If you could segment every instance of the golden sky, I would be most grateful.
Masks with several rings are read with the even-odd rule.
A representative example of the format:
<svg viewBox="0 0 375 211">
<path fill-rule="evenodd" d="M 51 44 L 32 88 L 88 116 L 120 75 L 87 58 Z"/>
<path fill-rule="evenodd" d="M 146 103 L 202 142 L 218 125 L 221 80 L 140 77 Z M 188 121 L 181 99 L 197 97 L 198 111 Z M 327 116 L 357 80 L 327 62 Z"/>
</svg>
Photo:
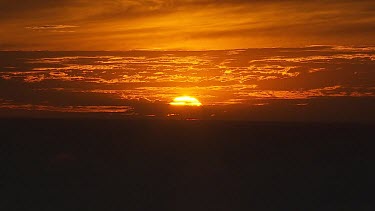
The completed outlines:
<svg viewBox="0 0 375 211">
<path fill-rule="evenodd" d="M 375 45 L 375 1 L 371 0 L 354 1 L 342 0 L 303 1 L 291 0 L 282 1 L 270 0 L 175 0 L 116 0 L 112 1 L 100 0 L 93 1 L 87 0 L 66 0 L 62 1 L 40 0 L 0 0 L 0 50 L 118 50 L 141 49 L 181 49 L 185 50 L 200 49 L 230 49 L 262 47 L 299 47 L 318 44 L 322 45 Z"/>
</svg>

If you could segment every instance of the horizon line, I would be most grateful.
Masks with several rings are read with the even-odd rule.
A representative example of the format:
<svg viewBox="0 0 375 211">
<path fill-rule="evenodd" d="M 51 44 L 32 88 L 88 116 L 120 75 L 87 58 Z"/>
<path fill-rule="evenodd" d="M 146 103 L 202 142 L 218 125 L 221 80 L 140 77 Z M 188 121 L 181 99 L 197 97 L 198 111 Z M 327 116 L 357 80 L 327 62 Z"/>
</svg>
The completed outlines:
<svg viewBox="0 0 375 211">
<path fill-rule="evenodd" d="M 102 49 L 92 50 L 58 50 L 56 49 L 52 50 L 46 49 L 30 50 L 22 49 L 16 49 L 12 50 L 10 49 L 0 49 L 0 52 L 118 52 L 141 51 L 152 51 L 156 52 L 171 51 L 183 51 L 187 52 L 202 51 L 236 51 L 240 50 L 261 49 L 293 49 L 316 48 L 375 48 L 375 45 L 322 45 L 316 44 L 318 45 L 294 46 L 289 46 L 291 47 L 284 46 L 268 47 L 270 46 L 260 47 L 238 48 L 216 49 L 172 49 L 174 48 L 169 49 L 155 48 L 145 49 L 141 48 L 118 50 L 106 50 Z"/>
</svg>

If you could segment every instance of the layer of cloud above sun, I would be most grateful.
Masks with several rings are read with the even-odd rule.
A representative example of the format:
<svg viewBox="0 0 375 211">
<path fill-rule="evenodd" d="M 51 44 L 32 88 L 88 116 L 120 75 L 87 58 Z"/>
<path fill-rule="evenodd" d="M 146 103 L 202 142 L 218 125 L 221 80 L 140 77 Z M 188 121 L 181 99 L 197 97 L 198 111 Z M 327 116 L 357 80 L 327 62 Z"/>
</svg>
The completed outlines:
<svg viewBox="0 0 375 211">
<path fill-rule="evenodd" d="M 30 114 L 38 115 L 44 112 L 65 114 L 70 113 L 105 113 L 128 116 L 151 117 L 174 117 L 181 113 L 184 108 L 171 108 L 169 103 L 178 96 L 193 96 L 204 106 L 193 109 L 197 117 L 206 118 L 265 120 L 298 120 L 320 118 L 334 119 L 332 115 L 340 120 L 363 119 L 374 119 L 374 114 L 370 112 L 375 104 L 375 48 L 367 47 L 313 46 L 302 48 L 273 48 L 238 50 L 204 51 L 147 51 L 99 52 L 0 52 L 0 116 Z"/>
<path fill-rule="evenodd" d="M 149 0 L 145 1 L 135 0 L 98 1 L 76 0 L 55 1 L 45 0 L 26 1 L 22 0 L 0 0 L 0 49 L 7 50 L 117 50 L 140 49 L 228 49 L 258 47 L 297 47 L 315 44 L 344 45 L 375 45 L 375 2 L 369 0 L 357 1 L 341 0 L 337 1 L 331 0 L 302 2 L 294 0 L 281 1 L 215 0 Z"/>
</svg>

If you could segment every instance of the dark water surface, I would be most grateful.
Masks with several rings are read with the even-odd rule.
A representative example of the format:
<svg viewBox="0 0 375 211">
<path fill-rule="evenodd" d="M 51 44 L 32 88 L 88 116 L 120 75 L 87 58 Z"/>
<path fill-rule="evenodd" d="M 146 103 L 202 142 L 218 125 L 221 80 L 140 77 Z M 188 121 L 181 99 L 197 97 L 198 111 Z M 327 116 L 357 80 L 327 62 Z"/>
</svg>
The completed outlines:
<svg viewBox="0 0 375 211">
<path fill-rule="evenodd" d="M 374 181 L 375 175 L 373 133 L 374 125 L 319 123 L 274 123 L 222 121 L 148 121 L 126 120 L 72 119 L 1 119 L 1 189 L 4 194 L 1 198 L 3 210 L 175 210 L 179 211 L 202 210 L 374 210 Z"/>
</svg>

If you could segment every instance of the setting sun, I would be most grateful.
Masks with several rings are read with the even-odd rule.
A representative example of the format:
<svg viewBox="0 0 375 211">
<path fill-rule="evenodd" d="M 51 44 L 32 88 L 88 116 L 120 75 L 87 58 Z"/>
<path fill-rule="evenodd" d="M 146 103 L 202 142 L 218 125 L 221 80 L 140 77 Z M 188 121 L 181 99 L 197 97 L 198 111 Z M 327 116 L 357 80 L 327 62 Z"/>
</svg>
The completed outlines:
<svg viewBox="0 0 375 211">
<path fill-rule="evenodd" d="M 170 103 L 170 105 L 177 106 L 200 106 L 203 104 L 200 101 L 193 97 L 187 96 L 180 96 L 182 97 L 177 97 L 173 100 L 174 101 Z"/>
</svg>

